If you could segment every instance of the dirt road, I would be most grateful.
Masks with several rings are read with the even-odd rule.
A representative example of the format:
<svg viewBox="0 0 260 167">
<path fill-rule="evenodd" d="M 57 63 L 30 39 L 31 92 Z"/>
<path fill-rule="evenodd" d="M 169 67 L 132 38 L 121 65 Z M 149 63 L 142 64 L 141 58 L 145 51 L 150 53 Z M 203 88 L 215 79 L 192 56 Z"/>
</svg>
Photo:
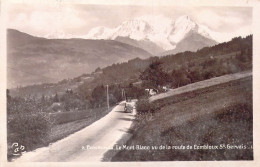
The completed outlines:
<svg viewBox="0 0 260 167">
<path fill-rule="evenodd" d="M 49 147 L 40 148 L 32 152 L 28 152 L 23 155 L 15 161 L 21 161 L 40 162 L 45 161 L 52 162 L 75 161 L 101 161 L 103 157 L 104 153 L 114 146 L 119 139 L 125 134 L 130 127 L 134 118 L 135 111 L 132 113 L 124 113 L 124 106 L 125 102 L 122 102 L 114 108 L 111 112 L 104 117 L 85 128 L 67 137 L 48 146 Z M 135 105 L 135 102 L 132 102 L 131 105 Z"/>
</svg>

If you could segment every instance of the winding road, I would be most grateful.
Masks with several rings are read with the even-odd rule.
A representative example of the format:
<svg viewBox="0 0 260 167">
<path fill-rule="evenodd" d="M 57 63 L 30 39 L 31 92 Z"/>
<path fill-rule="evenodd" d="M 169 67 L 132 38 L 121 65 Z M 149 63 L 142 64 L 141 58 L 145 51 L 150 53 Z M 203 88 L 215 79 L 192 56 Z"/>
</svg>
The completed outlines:
<svg viewBox="0 0 260 167">
<path fill-rule="evenodd" d="M 30 162 L 34 161 L 39 162 L 46 161 L 50 162 L 81 161 L 100 161 L 104 158 L 104 154 L 112 148 L 127 132 L 133 122 L 136 111 L 132 113 L 124 113 L 125 100 L 118 105 L 108 114 L 104 117 L 85 128 L 71 135 L 48 146 L 49 147 L 40 148 L 34 151 L 23 154 L 20 158 L 16 159 L 16 161 L 28 161 Z M 253 76 L 251 71 L 243 72 L 234 74 L 226 75 L 195 83 L 172 90 L 165 93 L 160 94 L 150 97 L 150 102 L 152 102 L 163 98 L 172 97 L 179 94 L 217 85 L 231 81 L 249 77 Z M 176 115 L 176 119 L 180 119 L 185 120 L 181 115 Z M 132 107 L 135 105 L 135 101 L 131 102 Z M 195 117 L 194 115 L 190 115 L 189 118 Z M 223 102 L 220 104 L 224 104 L 224 100 Z M 218 106 L 224 106 L 219 104 Z M 202 108 L 200 111 L 204 111 Z"/>
<path fill-rule="evenodd" d="M 42 162 L 46 161 L 50 162 L 81 161 L 101 161 L 105 153 L 106 152 L 115 145 L 117 141 L 121 139 L 124 134 L 126 134 L 132 123 L 135 114 L 135 110 L 131 113 L 124 113 L 125 100 L 118 105 L 108 114 L 104 117 L 85 128 L 63 139 L 51 144 L 47 147 L 39 148 L 34 151 L 23 154 L 20 158 L 16 159 L 16 161 L 27 162 Z M 134 101 L 129 104 L 135 105 Z"/>
</svg>

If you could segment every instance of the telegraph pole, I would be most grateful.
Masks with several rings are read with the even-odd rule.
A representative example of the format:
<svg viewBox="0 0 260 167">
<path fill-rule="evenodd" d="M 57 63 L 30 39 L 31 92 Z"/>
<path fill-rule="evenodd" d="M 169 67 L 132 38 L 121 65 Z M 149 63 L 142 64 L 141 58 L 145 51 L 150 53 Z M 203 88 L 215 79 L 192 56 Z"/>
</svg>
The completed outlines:
<svg viewBox="0 0 260 167">
<path fill-rule="evenodd" d="M 124 89 L 122 89 L 122 101 L 124 98 Z"/>
<path fill-rule="evenodd" d="M 123 98 L 126 102 L 126 96 L 125 91 L 126 90 L 122 89 L 122 100 Z"/>
<path fill-rule="evenodd" d="M 109 89 L 109 85 L 105 85 L 107 86 L 107 104 L 109 110 L 109 92 L 108 94 Z"/>
</svg>

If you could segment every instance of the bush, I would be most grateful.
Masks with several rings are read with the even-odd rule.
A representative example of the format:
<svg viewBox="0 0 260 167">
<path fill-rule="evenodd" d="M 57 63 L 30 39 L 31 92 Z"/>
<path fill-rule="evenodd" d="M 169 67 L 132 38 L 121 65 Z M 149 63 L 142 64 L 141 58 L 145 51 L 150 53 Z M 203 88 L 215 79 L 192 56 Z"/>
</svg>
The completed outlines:
<svg viewBox="0 0 260 167">
<path fill-rule="evenodd" d="M 51 129 L 52 124 L 49 118 L 48 114 L 42 113 L 38 113 L 32 114 L 34 113 L 27 113 L 29 114 L 22 113 L 24 114 L 19 114 L 11 115 L 13 116 L 8 119 L 7 127 L 8 133 L 8 141 L 9 147 L 13 143 L 18 143 L 24 146 L 25 146 L 26 151 L 28 151 L 32 149 L 36 146 L 43 146 L 47 144 L 47 140 L 48 134 Z M 9 149 L 8 152 L 9 156 L 11 154 L 12 150 Z"/>
<path fill-rule="evenodd" d="M 154 113 L 156 111 L 160 110 L 163 105 L 159 104 L 161 103 L 155 102 L 154 103 L 150 103 L 150 112 Z"/>
<path fill-rule="evenodd" d="M 243 122 L 241 121 L 246 121 L 251 123 L 253 120 L 253 115 L 252 111 L 253 109 L 251 104 L 245 103 L 241 103 L 243 104 L 237 104 L 229 107 L 224 110 L 220 113 L 216 115 L 216 119 L 222 121 L 222 122 L 226 121 L 227 122 L 238 121 Z"/>
<path fill-rule="evenodd" d="M 141 99 L 137 101 L 136 106 L 137 114 L 140 115 L 145 114 L 143 113 L 148 113 L 150 111 L 151 107 L 149 101 L 149 99 Z"/>
<path fill-rule="evenodd" d="M 154 113 L 156 111 L 160 110 L 161 107 L 160 107 L 159 103 L 149 103 L 149 99 L 140 99 L 136 104 L 137 114 L 141 115 L 143 114 L 150 113 Z"/>
<path fill-rule="evenodd" d="M 132 87 L 128 86 L 130 87 L 126 89 L 126 92 L 127 96 L 128 96 L 134 99 L 134 98 L 137 99 L 138 99 L 145 96 L 146 94 L 147 96 L 147 91 L 146 93 L 145 89 L 140 88 L 133 86 Z"/>
</svg>

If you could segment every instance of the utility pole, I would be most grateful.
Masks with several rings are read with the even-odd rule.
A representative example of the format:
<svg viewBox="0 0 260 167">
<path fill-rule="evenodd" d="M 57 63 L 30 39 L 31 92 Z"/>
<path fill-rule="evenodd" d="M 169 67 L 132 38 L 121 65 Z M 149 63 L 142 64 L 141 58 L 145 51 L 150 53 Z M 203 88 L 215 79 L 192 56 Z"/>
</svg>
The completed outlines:
<svg viewBox="0 0 260 167">
<path fill-rule="evenodd" d="M 125 91 L 126 90 L 122 89 L 122 100 L 123 98 L 126 102 L 126 96 Z"/>
<path fill-rule="evenodd" d="M 109 92 L 108 94 L 109 89 L 109 85 L 105 85 L 107 86 L 107 104 L 109 110 Z"/>
<path fill-rule="evenodd" d="M 124 98 L 124 89 L 122 89 L 122 101 Z"/>
</svg>

